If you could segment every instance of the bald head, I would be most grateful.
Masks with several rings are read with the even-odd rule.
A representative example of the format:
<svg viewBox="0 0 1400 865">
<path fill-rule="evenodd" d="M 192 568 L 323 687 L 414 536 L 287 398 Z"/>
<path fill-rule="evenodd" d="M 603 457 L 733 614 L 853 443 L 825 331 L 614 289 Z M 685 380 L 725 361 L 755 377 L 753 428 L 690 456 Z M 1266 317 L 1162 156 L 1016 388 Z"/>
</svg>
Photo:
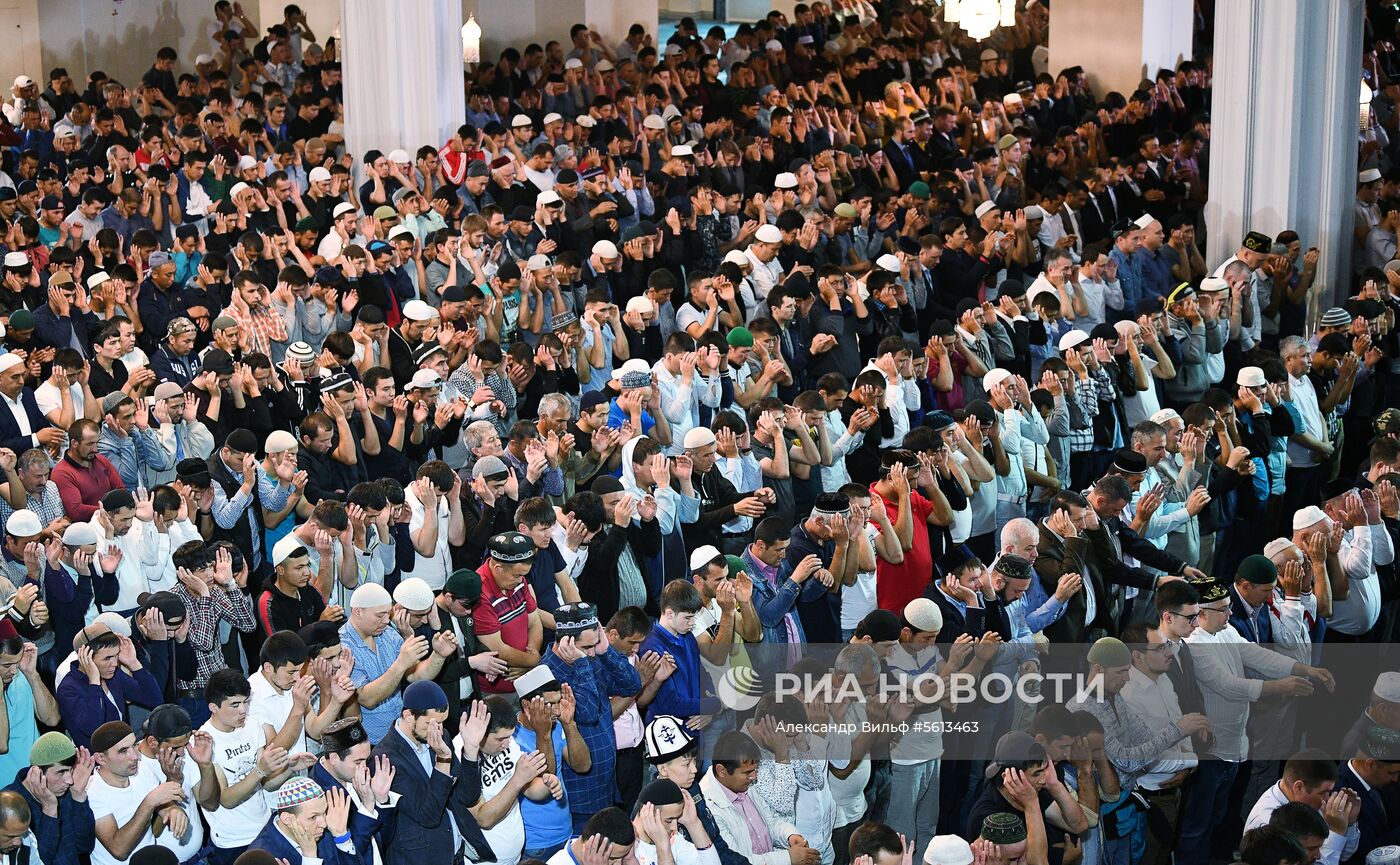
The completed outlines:
<svg viewBox="0 0 1400 865">
<path fill-rule="evenodd" d="M 7 853 L 18 849 L 29 830 L 31 819 L 31 811 L 26 801 L 20 793 L 7 790 L 0 792 L 0 853 Z"/>
</svg>

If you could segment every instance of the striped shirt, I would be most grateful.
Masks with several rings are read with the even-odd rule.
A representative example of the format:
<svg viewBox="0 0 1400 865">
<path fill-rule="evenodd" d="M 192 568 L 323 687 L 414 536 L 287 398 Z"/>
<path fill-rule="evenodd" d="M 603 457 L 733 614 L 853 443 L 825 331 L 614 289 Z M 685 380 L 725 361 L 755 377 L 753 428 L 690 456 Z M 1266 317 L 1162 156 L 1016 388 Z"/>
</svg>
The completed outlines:
<svg viewBox="0 0 1400 865">
<path fill-rule="evenodd" d="M 528 649 L 530 614 L 537 610 L 536 599 L 527 582 L 523 581 L 508 593 L 502 592 L 490 571 L 489 560 L 480 566 L 478 573 L 482 579 L 481 601 L 474 610 L 474 631 L 479 636 L 499 634 L 505 645 L 521 651 Z M 514 689 L 511 681 L 484 675 L 480 678 L 483 692 L 495 694 L 512 693 Z"/>
</svg>

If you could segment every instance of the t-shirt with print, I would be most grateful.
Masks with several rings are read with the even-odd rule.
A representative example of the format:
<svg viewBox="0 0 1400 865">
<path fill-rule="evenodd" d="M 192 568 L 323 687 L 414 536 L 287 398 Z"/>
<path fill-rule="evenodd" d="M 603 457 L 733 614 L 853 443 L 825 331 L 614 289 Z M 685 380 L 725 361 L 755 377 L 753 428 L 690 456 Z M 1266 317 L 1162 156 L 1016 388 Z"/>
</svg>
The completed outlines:
<svg viewBox="0 0 1400 865">
<path fill-rule="evenodd" d="M 250 719 L 241 727 L 229 732 L 224 732 L 216 728 L 211 720 L 200 728 L 213 738 L 213 765 L 223 772 L 227 788 L 233 786 L 254 771 L 261 750 L 267 741 L 261 724 Z M 254 840 L 271 817 L 271 811 L 266 796 L 262 790 L 256 790 L 245 802 L 232 808 L 220 807 L 216 811 L 202 810 L 211 830 L 211 839 L 215 846 L 226 849 L 246 846 Z"/>
<path fill-rule="evenodd" d="M 524 581 L 507 595 L 497 587 L 488 561 L 477 570 L 482 579 L 482 592 L 480 601 L 474 609 L 474 625 L 477 636 L 499 634 L 505 645 L 524 651 L 528 643 L 530 614 L 537 609 L 534 593 Z M 487 693 L 503 694 L 515 692 L 511 680 L 482 674 L 480 678 L 482 690 Z"/>
<path fill-rule="evenodd" d="M 517 865 L 524 847 L 525 831 L 518 798 L 503 817 L 493 826 L 482 830 L 492 850 L 496 855 L 496 865 Z M 515 770 L 516 765 L 525 754 L 513 736 L 501 753 L 494 755 L 480 754 L 479 761 L 481 776 L 481 802 L 489 801 L 507 786 Z M 454 743 L 460 757 L 462 751 L 462 741 L 459 733 Z"/>
</svg>

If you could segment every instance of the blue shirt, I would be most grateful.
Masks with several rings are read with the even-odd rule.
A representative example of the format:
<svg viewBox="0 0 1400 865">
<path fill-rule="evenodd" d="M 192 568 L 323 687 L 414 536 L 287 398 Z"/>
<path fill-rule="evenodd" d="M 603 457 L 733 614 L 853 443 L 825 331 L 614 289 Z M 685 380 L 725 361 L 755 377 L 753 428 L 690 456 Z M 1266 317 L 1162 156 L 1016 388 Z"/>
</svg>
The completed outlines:
<svg viewBox="0 0 1400 865">
<path fill-rule="evenodd" d="M 20 672 L 4 690 L 4 700 L 10 723 L 8 751 L 0 756 L 0 778 L 14 778 L 19 770 L 27 768 L 30 764 L 29 757 L 30 749 L 38 737 L 32 688 L 24 675 Z"/>
<path fill-rule="evenodd" d="M 524 796 L 520 797 L 520 808 L 525 830 L 525 850 L 536 850 L 565 843 L 571 835 L 572 825 L 566 788 L 564 798 L 557 800 L 551 798 L 543 802 L 536 802 Z M 553 726 L 551 737 L 556 767 L 556 774 L 560 774 L 564 765 L 565 739 L 562 724 L 556 721 Z M 537 741 L 535 732 L 518 724 L 513 735 L 523 752 L 529 753 L 537 750 Z"/>
<path fill-rule="evenodd" d="M 1136 316 L 1137 305 L 1144 297 L 1144 283 L 1138 262 L 1138 255 L 1126 255 L 1115 246 L 1109 253 L 1110 258 L 1117 264 L 1117 272 L 1124 299 L 1124 316 Z"/>
<path fill-rule="evenodd" d="M 398 657 L 404 639 L 391 624 L 376 639 L 375 649 L 371 649 L 348 621 L 340 630 L 341 642 L 351 650 L 354 661 L 354 669 L 351 677 L 353 683 L 358 689 L 383 676 L 390 668 Z M 383 739 L 402 713 L 402 697 L 397 690 L 377 706 L 372 708 L 361 707 L 361 722 L 371 742 L 376 744 Z"/>
<path fill-rule="evenodd" d="M 616 399 L 610 402 L 609 412 L 606 425 L 611 428 L 618 429 L 629 417 L 619 406 Z M 655 425 L 655 420 L 644 407 L 641 412 L 642 434 L 647 436 Z"/>
<path fill-rule="evenodd" d="M 640 656 L 651 650 L 660 655 L 670 652 L 676 663 L 676 670 L 661 686 L 647 711 L 647 721 L 659 715 L 671 715 L 684 719 L 700 714 L 711 714 L 719 709 L 717 698 L 708 695 L 707 676 L 701 666 L 698 645 L 692 634 L 678 635 L 672 633 L 657 623 L 637 650 Z M 694 736 L 700 731 L 690 731 Z"/>
</svg>

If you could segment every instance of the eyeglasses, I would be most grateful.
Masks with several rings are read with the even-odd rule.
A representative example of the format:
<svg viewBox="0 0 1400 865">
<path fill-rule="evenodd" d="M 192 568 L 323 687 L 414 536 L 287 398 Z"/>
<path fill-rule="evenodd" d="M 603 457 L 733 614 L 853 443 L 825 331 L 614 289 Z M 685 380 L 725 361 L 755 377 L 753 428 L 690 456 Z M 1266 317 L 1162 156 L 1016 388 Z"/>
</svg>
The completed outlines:
<svg viewBox="0 0 1400 865">
<path fill-rule="evenodd" d="M 1207 612 L 1229 614 L 1229 607 L 1202 607 L 1200 611 L 1203 613 Z"/>
<path fill-rule="evenodd" d="M 1198 620 L 1200 613 L 1188 615 L 1171 611 L 1167 611 L 1168 615 L 1184 619 L 1189 623 L 1194 623 Z"/>
</svg>

